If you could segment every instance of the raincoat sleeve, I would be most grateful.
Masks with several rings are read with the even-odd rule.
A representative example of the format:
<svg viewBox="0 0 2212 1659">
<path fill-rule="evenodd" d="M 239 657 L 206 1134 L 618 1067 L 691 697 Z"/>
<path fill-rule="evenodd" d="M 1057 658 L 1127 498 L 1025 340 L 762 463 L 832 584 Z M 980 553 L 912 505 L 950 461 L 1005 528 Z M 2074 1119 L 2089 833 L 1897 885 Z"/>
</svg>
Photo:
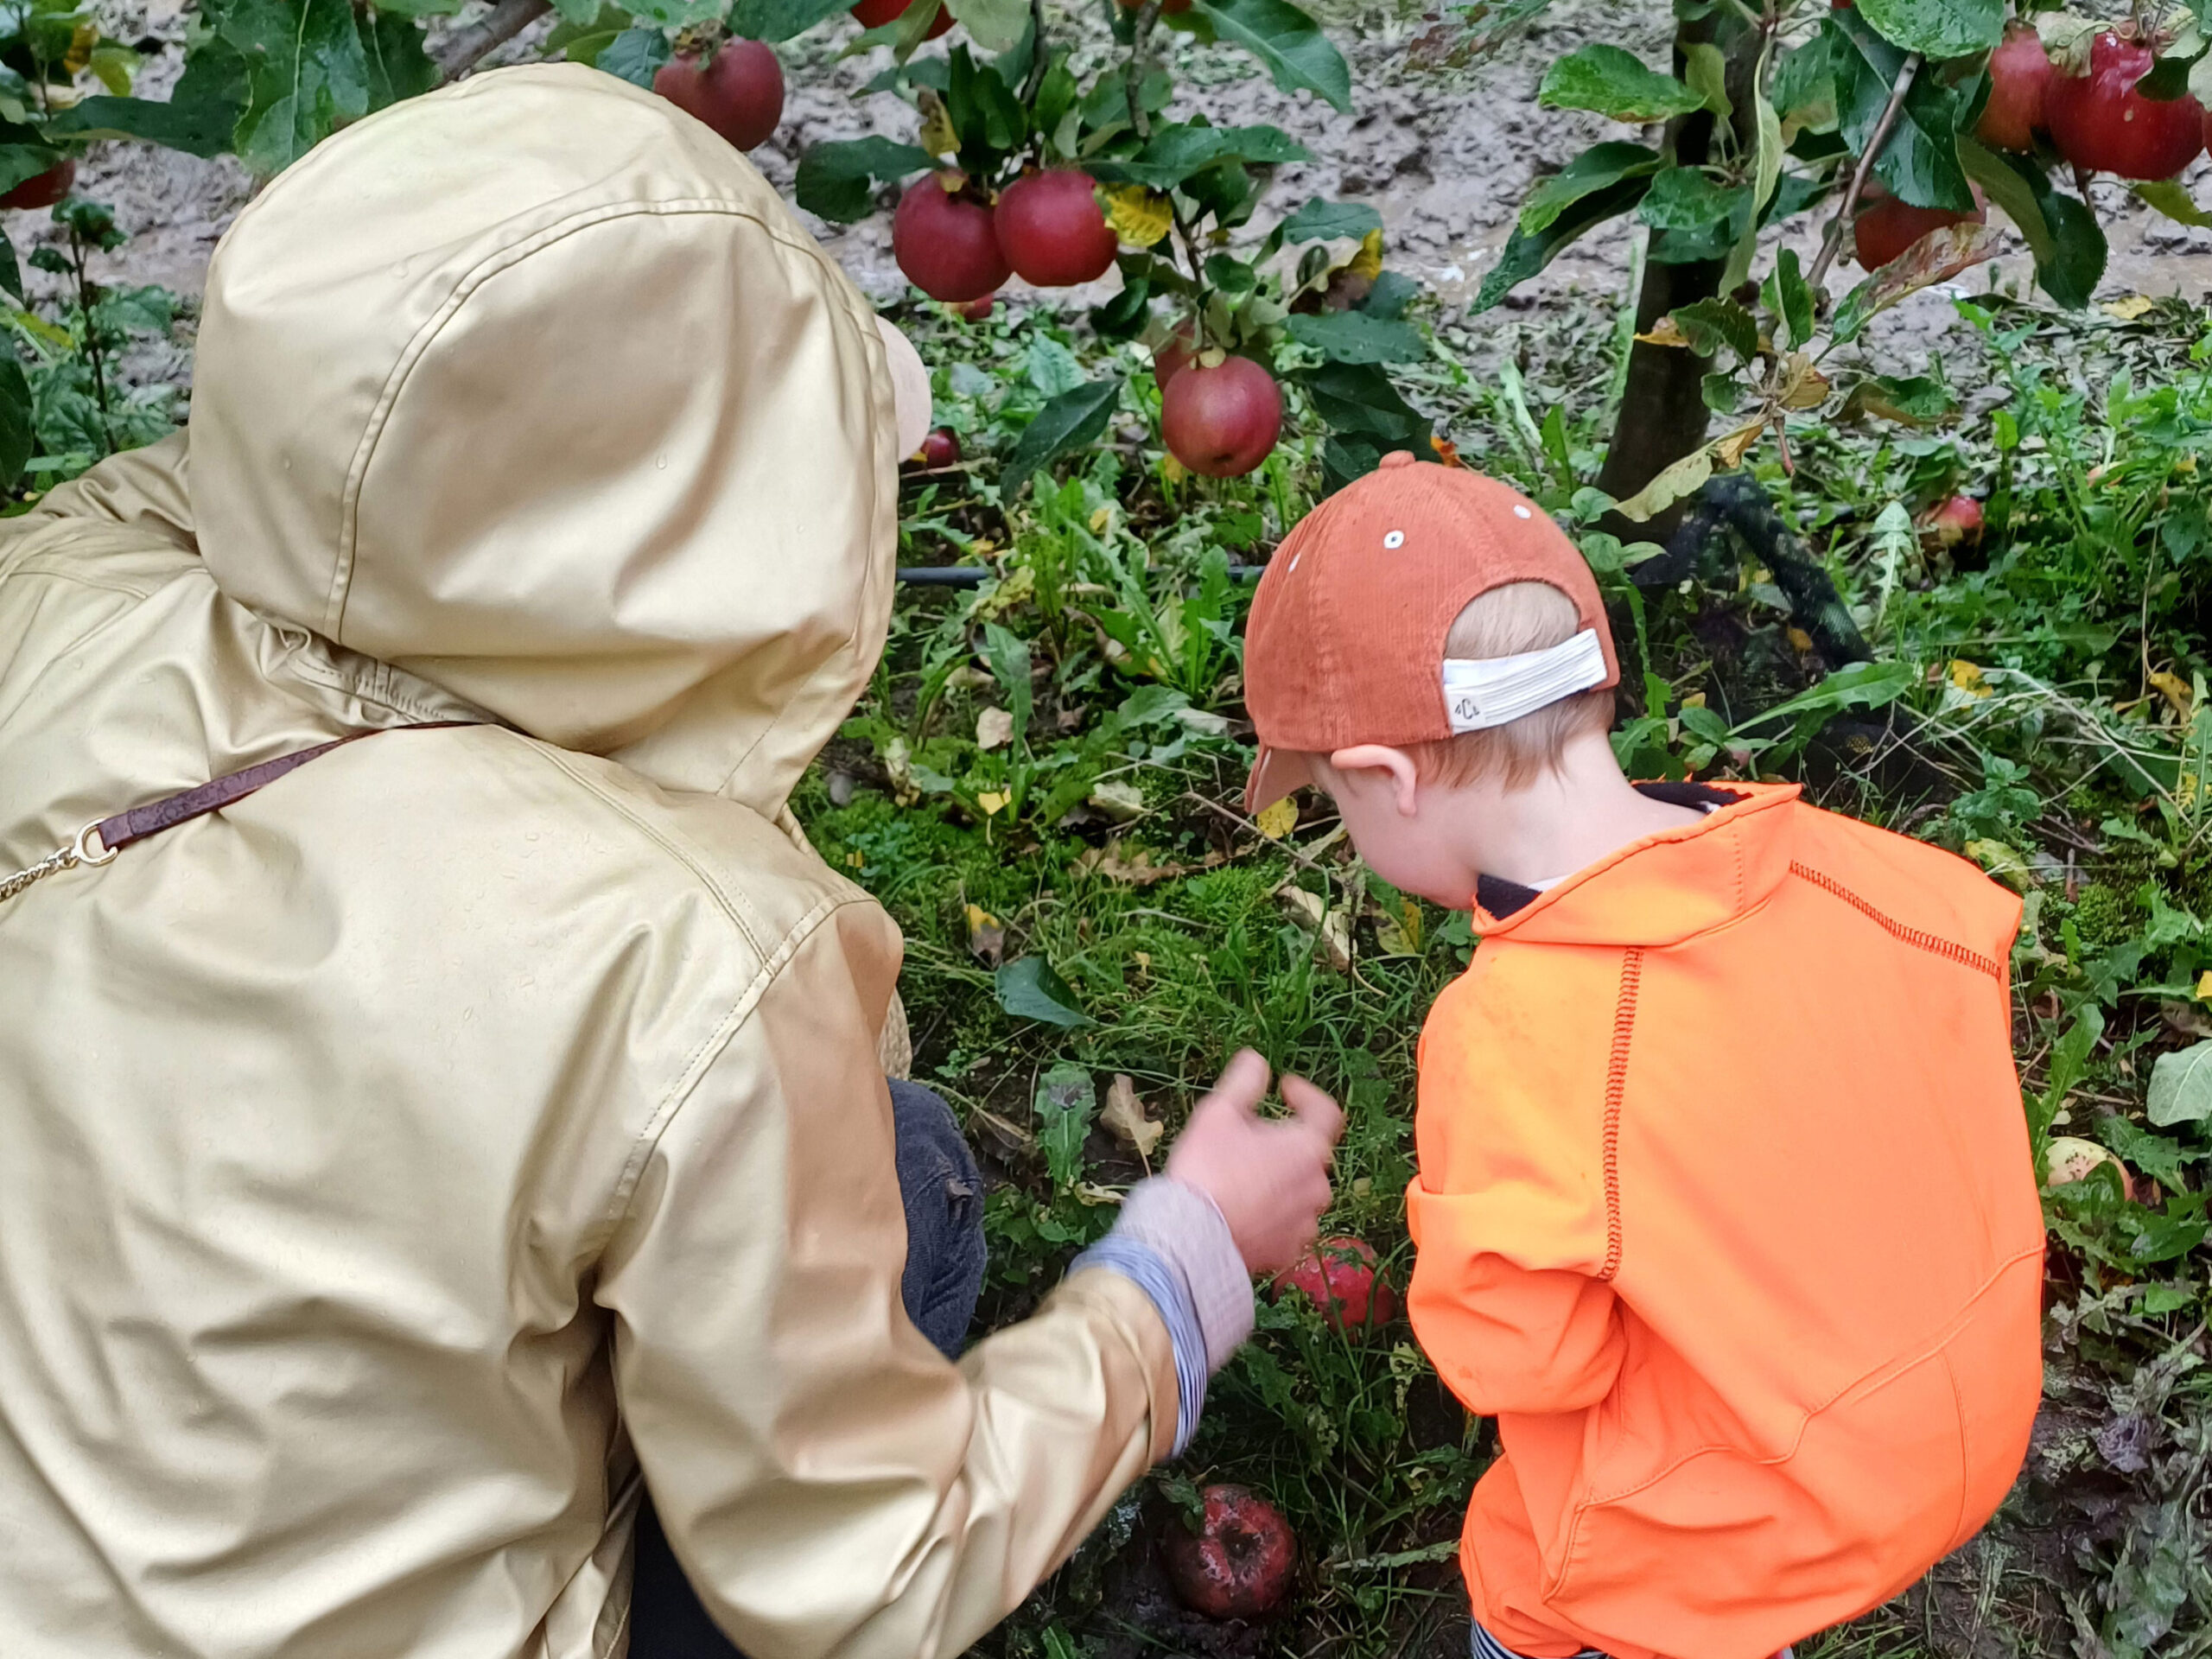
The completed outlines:
<svg viewBox="0 0 2212 1659">
<path fill-rule="evenodd" d="M 1417 1337 L 1449 1387 L 1476 1414 L 1539 1414 L 1585 1409 L 1609 1393 L 1622 1365 L 1624 1339 L 1614 1290 L 1603 1153 L 1603 1075 L 1585 1076 L 1590 1047 L 1548 1010 L 1554 1029 L 1535 1046 L 1508 992 L 1480 1007 L 1467 995 L 1441 1000 L 1423 1036 L 1417 1134 L 1420 1172 L 1408 1192 L 1408 1224 L 1418 1251 L 1407 1304 Z"/>
<path fill-rule="evenodd" d="M 187 480 L 188 435 L 181 430 L 157 442 L 110 457 L 76 479 L 49 492 L 29 512 L 5 523 L 10 531 L 35 528 L 62 518 L 89 520 L 150 531 L 184 547 L 197 545 Z"/>
<path fill-rule="evenodd" d="M 624 1419 L 671 1542 L 709 1611 L 749 1659 L 918 1659 L 959 1654 L 1009 1611 L 1081 1541 L 1123 1490 L 1170 1449 L 1178 1432 L 1178 1378 L 1170 1332 L 1143 1289 L 1115 1271 L 1075 1272 L 1037 1313 L 947 1363 L 908 1323 L 899 1300 L 905 1243 L 890 1107 L 874 1042 L 897 954 L 889 921 L 870 905 L 846 903 L 785 948 L 728 1039 L 671 1112 L 640 1166 L 626 1215 L 602 1262 L 597 1299 L 615 1315 L 615 1375 Z"/>
</svg>

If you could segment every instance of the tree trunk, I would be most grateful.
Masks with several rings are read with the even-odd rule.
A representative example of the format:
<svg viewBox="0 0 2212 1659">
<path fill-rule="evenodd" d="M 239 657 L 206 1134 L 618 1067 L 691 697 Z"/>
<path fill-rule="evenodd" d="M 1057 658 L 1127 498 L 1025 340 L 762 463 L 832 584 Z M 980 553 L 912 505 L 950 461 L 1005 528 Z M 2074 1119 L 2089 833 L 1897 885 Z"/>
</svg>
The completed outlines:
<svg viewBox="0 0 2212 1659">
<path fill-rule="evenodd" d="M 1681 347 L 1632 344 L 1621 407 L 1597 486 L 1618 500 L 1638 493 L 1669 466 L 1689 454 L 1706 441 L 1709 413 L 1702 396 L 1702 378 L 1713 371 L 1713 360 Z M 1727 54 L 1726 85 L 1736 114 L 1732 121 L 1738 156 L 1756 146 L 1754 88 L 1761 32 L 1721 8 L 1707 19 L 1680 24 L 1675 44 L 1675 73 L 1684 73 L 1692 46 L 1717 45 Z M 1677 308 L 1717 295 L 1726 268 L 1726 260 L 1670 264 L 1649 259 L 1637 306 L 1637 331 L 1645 334 Z M 1713 156 L 1716 121 L 1710 112 L 1695 111 L 1669 124 L 1667 150 L 1679 165 L 1701 165 Z M 1642 526 L 1622 523 L 1608 526 L 1631 539 L 1665 539 L 1680 521 L 1683 509 L 1677 505 Z"/>
</svg>

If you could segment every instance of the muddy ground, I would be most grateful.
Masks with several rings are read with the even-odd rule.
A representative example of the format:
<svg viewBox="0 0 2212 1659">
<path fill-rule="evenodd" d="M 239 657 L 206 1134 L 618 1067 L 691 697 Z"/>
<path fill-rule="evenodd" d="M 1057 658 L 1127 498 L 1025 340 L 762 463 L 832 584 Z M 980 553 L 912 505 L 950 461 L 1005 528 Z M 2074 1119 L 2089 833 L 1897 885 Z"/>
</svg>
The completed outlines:
<svg viewBox="0 0 2212 1659">
<path fill-rule="evenodd" d="M 1529 186 L 1614 127 L 1594 117 L 1538 109 L 1534 94 L 1545 63 L 1584 41 L 1601 37 L 1662 62 L 1672 22 L 1666 0 L 1558 0 L 1537 23 L 1488 57 L 1454 66 L 1437 61 L 1438 23 L 1394 0 L 1340 0 L 1324 9 L 1355 65 L 1356 111 L 1342 116 L 1307 94 L 1283 95 L 1240 53 L 1162 35 L 1176 54 L 1180 103 L 1221 123 L 1274 122 L 1302 137 L 1316 160 L 1282 170 L 1274 191 L 1286 209 L 1313 194 L 1372 201 L 1389 226 L 1391 264 L 1418 276 L 1436 296 L 1438 321 L 1456 321 L 1503 245 Z M 158 283 L 194 298 L 216 240 L 252 191 L 253 180 L 231 158 L 206 161 L 139 144 L 96 145 L 80 175 L 79 189 L 113 206 L 131 241 L 107 263 L 109 281 Z M 782 129 L 754 157 L 787 194 L 798 154 L 810 143 L 874 130 L 911 138 L 916 118 L 893 98 L 857 96 L 888 57 L 838 58 L 856 27 L 841 22 L 785 48 L 790 92 Z M 2113 184 L 2098 184 L 2095 197 L 2114 245 L 2105 296 L 2212 291 L 2212 231 L 2186 228 L 2152 215 Z M 1597 232 L 1470 331 L 1472 347 L 1516 334 L 1516 315 L 1615 304 L 1625 283 L 1630 237 L 1619 229 Z M 1954 372 L 1977 355 L 1946 296 L 1935 292 L 1881 321 L 1870 347 L 1889 366 L 1916 372 L 1936 355 Z M 140 91 L 162 97 L 181 68 L 185 0 L 137 0 L 111 9 L 110 32 L 153 48 Z M 868 292 L 888 299 L 905 288 L 891 258 L 887 214 L 849 227 L 817 226 L 824 242 Z M 1087 62 L 1111 50 L 1096 7 L 1051 7 Z M 188 381 L 188 348 L 141 353 L 133 378 Z M 2031 280 L 2024 254 L 2016 252 L 1967 280 L 2023 290 Z M 44 213 L 7 214 L 7 232 L 26 250 L 53 233 Z M 505 48 L 493 61 L 531 58 L 543 26 Z M 2189 176 L 2202 199 L 2212 160 Z"/>
</svg>

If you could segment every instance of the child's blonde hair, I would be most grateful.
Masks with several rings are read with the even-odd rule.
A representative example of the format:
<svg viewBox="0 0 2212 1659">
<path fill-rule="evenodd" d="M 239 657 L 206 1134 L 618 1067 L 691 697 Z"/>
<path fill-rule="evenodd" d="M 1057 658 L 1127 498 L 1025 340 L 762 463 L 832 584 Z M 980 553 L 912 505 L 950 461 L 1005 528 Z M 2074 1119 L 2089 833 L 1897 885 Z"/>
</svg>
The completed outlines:
<svg viewBox="0 0 2212 1659">
<path fill-rule="evenodd" d="M 1580 692 L 1500 727 L 1459 734 L 1451 738 L 1404 746 L 1422 779 L 1456 787 L 1496 776 L 1510 788 L 1522 787 L 1558 766 L 1567 743 L 1581 735 L 1610 731 L 1615 714 L 1614 690 L 1603 688 Z M 1546 649 L 1571 639 L 1581 626 L 1576 606 L 1564 592 L 1545 582 L 1529 581 L 1505 584 L 1479 594 L 1459 612 L 1447 634 L 1445 656 L 1456 660 L 1488 660 Z"/>
</svg>

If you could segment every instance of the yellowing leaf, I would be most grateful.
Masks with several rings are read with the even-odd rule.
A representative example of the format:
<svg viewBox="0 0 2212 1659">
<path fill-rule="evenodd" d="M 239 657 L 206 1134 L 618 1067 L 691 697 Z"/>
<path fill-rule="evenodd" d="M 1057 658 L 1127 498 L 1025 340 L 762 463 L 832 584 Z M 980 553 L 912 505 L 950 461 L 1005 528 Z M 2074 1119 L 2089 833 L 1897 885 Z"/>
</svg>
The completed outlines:
<svg viewBox="0 0 2212 1659">
<path fill-rule="evenodd" d="M 2106 303 L 2100 308 L 2106 314 L 2121 321 L 2131 321 L 2139 319 L 2154 308 L 2154 301 L 2144 296 L 2134 295 Z"/>
<path fill-rule="evenodd" d="M 1164 1125 L 1151 1119 L 1135 1093 L 1132 1078 L 1117 1073 L 1109 1084 L 1100 1121 L 1103 1126 L 1120 1141 L 1135 1152 L 1149 1173 L 1149 1160 L 1165 1133 Z"/>
<path fill-rule="evenodd" d="M 1791 353 L 1787 363 L 1787 374 L 1781 400 L 1784 409 L 1797 411 L 1817 408 L 1827 399 L 1831 391 L 1831 383 L 1804 353 Z"/>
<path fill-rule="evenodd" d="M 2025 892 L 2034 885 L 2034 878 L 2020 853 L 2005 843 L 1993 840 L 1983 839 L 1966 842 L 1964 848 L 1967 855 L 1983 867 L 1988 873 L 2019 891 Z"/>
<path fill-rule="evenodd" d="M 2186 722 L 2191 719 L 2194 700 L 2190 683 L 2171 671 L 2154 671 L 2148 677 L 2150 683 L 2163 696 L 2180 721 Z"/>
<path fill-rule="evenodd" d="M 1709 480 L 1714 467 L 1713 446 L 1705 446 L 1667 467 L 1640 492 L 1617 505 L 1616 511 L 1632 522 L 1644 523 L 1677 501 L 1698 491 Z"/>
<path fill-rule="evenodd" d="M 1362 241 L 1359 249 L 1345 268 L 1352 276 L 1372 279 L 1379 276 L 1383 268 L 1383 238 L 1382 230 L 1378 228 L 1368 232 Z"/>
<path fill-rule="evenodd" d="M 1950 683 L 1960 690 L 1977 697 L 1986 697 L 1993 694 L 1993 689 L 1987 683 L 1982 669 L 1973 662 L 1962 658 L 1952 660 L 1948 671 Z"/>
<path fill-rule="evenodd" d="M 1255 826 L 1262 836 L 1270 840 L 1281 840 L 1295 828 L 1300 812 L 1294 799 L 1287 797 L 1262 809 L 1255 819 Z"/>
<path fill-rule="evenodd" d="M 72 75 L 80 73 L 89 63 L 92 49 L 98 45 L 101 32 L 96 23 L 87 21 L 78 23 L 73 34 L 71 44 L 65 57 L 63 67 Z"/>
<path fill-rule="evenodd" d="M 1732 468 L 1741 464 L 1745 455 L 1765 430 L 1766 422 L 1763 419 L 1755 419 L 1747 423 L 1713 443 L 1712 448 L 1719 465 L 1723 467 Z"/>
<path fill-rule="evenodd" d="M 944 156 L 954 155 L 959 149 L 958 135 L 944 102 L 933 89 L 924 87 L 918 91 L 918 103 L 924 117 L 918 142 L 920 147 L 933 156 Z"/>
<path fill-rule="evenodd" d="M 1113 509 L 1109 505 L 1095 510 L 1089 521 L 1089 526 L 1093 534 L 1103 535 L 1112 523 Z"/>
<path fill-rule="evenodd" d="M 1635 335 L 1637 341 L 1656 346 L 1687 348 L 1692 344 L 1671 314 L 1663 317 L 1651 330 Z"/>
<path fill-rule="evenodd" d="M 1810 653 L 1814 649 L 1814 643 L 1809 634 L 1800 627 L 1792 626 L 1785 628 L 1785 634 L 1793 648 L 1801 653 Z"/>
<path fill-rule="evenodd" d="M 1172 485 L 1179 485 L 1187 480 L 1191 475 L 1187 468 L 1171 453 L 1163 454 L 1160 465 L 1161 475 L 1166 481 Z"/>
<path fill-rule="evenodd" d="M 1122 243 L 1139 247 L 1151 247 L 1165 238 L 1173 226 L 1173 211 L 1169 196 L 1139 184 L 1128 183 L 1103 187 L 1099 193 L 1103 200 L 1106 219 Z"/>
<path fill-rule="evenodd" d="M 2195 995 L 2199 1001 L 2212 1001 L 2212 969 L 2201 974 L 2195 987 Z"/>
<path fill-rule="evenodd" d="M 845 861 L 849 867 L 855 869 L 862 868 L 865 861 L 863 853 L 858 850 L 853 850 L 846 855 Z"/>
<path fill-rule="evenodd" d="M 987 816 L 995 816 L 1010 804 L 1010 796 L 1006 792 L 988 791 L 979 792 L 976 798 L 976 804 Z"/>
</svg>

